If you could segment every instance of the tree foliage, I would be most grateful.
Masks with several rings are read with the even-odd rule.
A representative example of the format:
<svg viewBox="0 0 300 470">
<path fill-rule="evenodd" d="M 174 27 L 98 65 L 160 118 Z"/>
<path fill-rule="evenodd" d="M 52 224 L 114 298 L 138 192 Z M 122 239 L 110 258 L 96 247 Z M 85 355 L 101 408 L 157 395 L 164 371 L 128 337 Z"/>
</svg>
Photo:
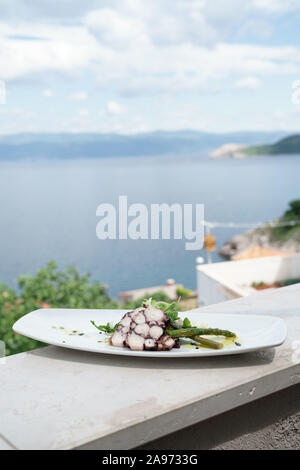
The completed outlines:
<svg viewBox="0 0 300 470">
<path fill-rule="evenodd" d="M 146 294 L 142 297 L 137 299 L 136 300 L 131 302 L 127 301 L 124 306 L 123 308 L 128 309 L 135 309 L 141 306 L 143 300 L 146 300 L 151 298 L 156 301 L 171 302 L 171 299 L 162 291 L 161 291 L 154 293 L 150 294 Z"/>
<path fill-rule="evenodd" d="M 296 241 L 300 241 L 300 199 L 294 200 L 289 203 L 289 207 L 279 221 L 284 222 L 298 222 L 292 225 L 274 227 L 272 230 L 272 238 L 275 240 L 280 240 L 295 239 Z"/>
<path fill-rule="evenodd" d="M 110 299 L 107 293 L 107 288 L 96 281 L 91 282 L 88 274 L 81 276 L 76 268 L 72 267 L 59 271 L 55 262 L 49 262 L 45 268 L 39 270 L 36 276 L 26 275 L 18 277 L 19 294 L 4 284 L 0 284 L 0 339 L 5 342 L 6 350 L 6 355 L 27 351 L 43 345 L 44 344 L 35 340 L 16 334 L 12 329 L 13 324 L 21 317 L 31 311 L 42 308 L 118 308 L 118 303 Z"/>
</svg>

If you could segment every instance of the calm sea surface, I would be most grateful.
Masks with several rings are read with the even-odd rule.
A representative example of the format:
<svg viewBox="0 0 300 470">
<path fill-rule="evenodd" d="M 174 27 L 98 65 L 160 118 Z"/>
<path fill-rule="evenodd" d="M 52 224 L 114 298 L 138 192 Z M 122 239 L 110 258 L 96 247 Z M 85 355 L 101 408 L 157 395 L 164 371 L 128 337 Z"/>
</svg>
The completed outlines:
<svg viewBox="0 0 300 470">
<path fill-rule="evenodd" d="M 300 197 L 300 156 L 281 156 L 237 160 L 223 160 L 215 161 L 203 158 L 134 158 L 87 160 L 83 161 L 0 163 L 0 282 L 7 282 L 14 287 L 17 276 L 26 273 L 33 273 L 52 259 L 57 261 L 60 267 L 75 265 L 81 273 L 90 272 L 93 278 L 110 286 L 110 293 L 115 297 L 118 291 L 160 284 L 170 277 L 193 289 L 196 285 L 195 258 L 205 253 L 184 250 L 185 241 L 171 240 L 116 240 L 101 241 L 96 238 L 96 207 L 103 202 L 117 204 L 119 195 L 127 195 L 129 204 L 137 202 L 149 205 L 153 203 L 204 203 L 206 220 L 248 222 L 266 221 L 282 214 L 290 200 Z M 214 231 L 219 245 L 243 229 L 218 228 Z M 214 254 L 214 260 L 221 260 L 218 254 Z"/>
</svg>

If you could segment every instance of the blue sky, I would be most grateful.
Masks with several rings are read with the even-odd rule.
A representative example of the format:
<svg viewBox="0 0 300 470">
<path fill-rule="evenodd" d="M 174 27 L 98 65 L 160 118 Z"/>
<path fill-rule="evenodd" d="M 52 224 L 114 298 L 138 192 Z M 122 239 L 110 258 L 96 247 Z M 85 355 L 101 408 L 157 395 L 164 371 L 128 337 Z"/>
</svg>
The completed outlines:
<svg viewBox="0 0 300 470">
<path fill-rule="evenodd" d="M 134 133 L 161 130 L 191 129 L 216 132 L 244 130 L 279 130 L 298 131 L 300 127 L 300 106 L 292 103 L 292 84 L 300 78 L 300 0 L 142 0 L 12 0 L 0 0 L 0 79 L 6 84 L 6 103 L 0 105 L 0 134 L 24 132 L 101 132 Z"/>
</svg>

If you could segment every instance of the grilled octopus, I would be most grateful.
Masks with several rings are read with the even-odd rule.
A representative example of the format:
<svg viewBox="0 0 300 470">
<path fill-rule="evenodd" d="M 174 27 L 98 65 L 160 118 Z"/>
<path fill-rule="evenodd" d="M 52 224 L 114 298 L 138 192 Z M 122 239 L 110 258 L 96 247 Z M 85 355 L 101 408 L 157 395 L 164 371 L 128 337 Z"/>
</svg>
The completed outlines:
<svg viewBox="0 0 300 470">
<path fill-rule="evenodd" d="M 166 333 L 167 326 L 170 326 L 170 320 L 162 310 L 151 306 L 138 308 L 125 314 L 120 321 L 116 330 L 110 338 L 110 344 L 119 347 L 128 347 L 132 350 L 137 351 L 147 350 L 152 351 L 161 351 L 170 350 L 173 348 L 179 348 L 180 346 L 178 338 L 173 338 Z"/>
</svg>

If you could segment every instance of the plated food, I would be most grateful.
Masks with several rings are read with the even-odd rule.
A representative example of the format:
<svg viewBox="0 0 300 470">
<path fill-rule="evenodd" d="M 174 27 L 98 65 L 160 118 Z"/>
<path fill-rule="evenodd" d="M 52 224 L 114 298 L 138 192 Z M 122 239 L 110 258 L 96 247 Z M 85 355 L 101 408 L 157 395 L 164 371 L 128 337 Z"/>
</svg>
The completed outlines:
<svg viewBox="0 0 300 470">
<path fill-rule="evenodd" d="M 226 341 L 239 348 L 240 344 L 237 340 L 237 335 L 233 332 L 216 328 L 201 328 L 192 325 L 190 320 L 187 317 L 182 320 L 179 316 L 178 311 L 178 305 L 176 302 L 168 303 L 149 299 L 144 301 L 141 306 L 124 314 L 118 323 L 114 325 L 108 323 L 105 325 L 97 325 L 92 319 L 91 322 L 99 331 L 109 334 L 109 344 L 113 347 L 122 347 L 131 349 L 133 351 L 169 351 L 174 348 L 178 348 L 189 345 L 197 347 L 203 347 L 215 349 L 222 349 Z"/>
<path fill-rule="evenodd" d="M 23 316 L 14 324 L 13 329 L 16 333 L 50 344 L 60 347 L 108 355 L 114 355 L 130 357 L 167 359 L 221 356 L 251 352 L 278 346 L 284 342 L 287 332 L 286 326 L 283 320 L 277 317 L 262 315 L 259 311 L 257 315 L 238 313 L 220 313 L 195 310 L 184 313 L 178 313 L 178 307 L 176 303 L 167 304 L 162 302 L 155 302 L 147 300 L 136 310 L 129 312 L 125 310 L 105 309 L 62 309 L 58 308 L 40 309 L 31 312 Z M 112 346 L 113 342 L 122 346 Z"/>
</svg>

